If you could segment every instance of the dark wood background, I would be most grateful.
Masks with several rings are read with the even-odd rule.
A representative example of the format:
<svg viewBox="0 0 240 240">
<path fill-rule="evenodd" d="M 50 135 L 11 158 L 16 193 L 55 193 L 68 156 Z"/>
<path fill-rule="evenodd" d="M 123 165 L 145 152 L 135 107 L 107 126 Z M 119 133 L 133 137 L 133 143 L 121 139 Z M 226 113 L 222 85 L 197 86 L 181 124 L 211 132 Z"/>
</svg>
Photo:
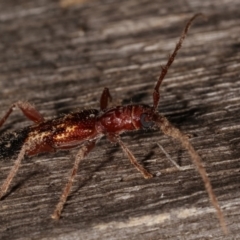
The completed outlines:
<svg viewBox="0 0 240 240">
<path fill-rule="evenodd" d="M 208 21 L 199 18 L 192 27 L 181 51 L 169 72 L 161 89 L 161 100 L 159 111 L 184 132 L 191 135 L 191 142 L 202 158 L 225 216 L 230 234 L 224 237 L 213 209 L 210 205 L 201 179 L 192 165 L 190 157 L 180 144 L 165 136 L 160 131 L 143 131 L 124 135 L 122 139 L 134 153 L 137 158 L 155 177 L 147 181 L 133 168 L 120 148 L 103 139 L 82 163 L 72 192 L 65 207 L 60 221 L 54 221 L 49 217 L 53 211 L 68 177 L 77 150 L 40 155 L 24 160 L 8 194 L 0 203 L 0 239 L 236 239 L 240 238 L 240 136 L 240 0 L 178 0 L 161 1 L 135 0 L 99 0 L 86 1 L 12 0 L 0 2 L 0 115 L 2 116 L 11 104 L 19 100 L 27 100 L 34 104 L 44 116 L 51 117 L 79 109 L 98 108 L 100 95 L 104 87 L 109 87 L 116 103 L 141 103 L 152 104 L 152 90 L 160 69 L 173 49 L 187 19 L 197 12 L 204 12 L 208 17 Z M 15 111 L 1 130 L 1 133 L 22 128 L 31 123 L 23 117 L 19 111 Z M 4 180 L 15 160 L 14 159 L 0 161 L 0 183 Z M 164 148 L 185 170 L 176 172 L 156 143 L 160 143 Z"/>
</svg>

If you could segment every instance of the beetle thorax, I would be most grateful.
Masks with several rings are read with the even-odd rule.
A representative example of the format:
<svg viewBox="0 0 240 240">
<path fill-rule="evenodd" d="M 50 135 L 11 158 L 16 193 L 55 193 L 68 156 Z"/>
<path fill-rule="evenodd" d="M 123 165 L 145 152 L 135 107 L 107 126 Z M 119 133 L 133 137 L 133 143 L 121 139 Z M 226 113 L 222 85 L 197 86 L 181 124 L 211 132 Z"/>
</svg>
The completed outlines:
<svg viewBox="0 0 240 240">
<path fill-rule="evenodd" d="M 144 105 L 127 105 L 125 106 L 118 106 L 110 109 L 106 111 L 101 115 L 100 115 L 96 124 L 96 128 L 98 132 L 105 133 L 105 132 L 118 134 L 122 132 L 129 131 L 137 130 L 146 127 L 146 117 L 149 118 L 149 117 L 153 112 L 152 107 L 151 107 Z"/>
</svg>

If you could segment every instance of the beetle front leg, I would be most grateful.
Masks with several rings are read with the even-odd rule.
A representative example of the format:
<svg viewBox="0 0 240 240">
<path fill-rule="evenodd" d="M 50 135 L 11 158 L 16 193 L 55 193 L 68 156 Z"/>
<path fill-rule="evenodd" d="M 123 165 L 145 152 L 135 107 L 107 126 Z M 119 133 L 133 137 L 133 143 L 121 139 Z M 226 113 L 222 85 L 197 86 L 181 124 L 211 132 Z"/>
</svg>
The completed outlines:
<svg viewBox="0 0 240 240">
<path fill-rule="evenodd" d="M 121 139 L 116 137 L 116 140 L 122 148 L 125 153 L 128 157 L 130 161 L 135 167 L 139 172 L 141 172 L 145 179 L 148 179 L 153 177 L 153 175 L 146 170 L 142 165 L 138 163 L 135 157 L 125 144 L 121 141 Z"/>
</svg>

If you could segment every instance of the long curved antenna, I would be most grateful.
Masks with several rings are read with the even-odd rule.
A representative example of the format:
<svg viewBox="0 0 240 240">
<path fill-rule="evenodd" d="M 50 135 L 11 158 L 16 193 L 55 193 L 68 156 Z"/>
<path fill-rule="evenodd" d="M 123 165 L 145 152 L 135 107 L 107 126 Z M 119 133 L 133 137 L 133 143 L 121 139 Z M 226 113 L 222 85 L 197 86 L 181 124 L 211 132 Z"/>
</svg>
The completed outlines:
<svg viewBox="0 0 240 240">
<path fill-rule="evenodd" d="M 154 120 L 158 126 L 162 131 L 164 134 L 170 136 L 175 139 L 180 141 L 183 147 L 188 151 L 192 161 L 195 165 L 197 170 L 202 178 L 203 182 L 204 182 L 205 188 L 208 194 L 209 199 L 213 207 L 215 208 L 218 219 L 224 233 L 228 235 L 228 230 L 224 217 L 223 213 L 219 204 L 216 196 L 213 190 L 210 180 L 204 167 L 201 159 L 197 152 L 194 149 L 187 136 L 184 134 L 178 129 L 173 126 L 165 117 L 161 115 L 156 113 L 154 117 Z"/>
<path fill-rule="evenodd" d="M 154 88 L 153 95 L 153 106 L 154 110 L 156 110 L 158 106 L 160 97 L 159 89 L 162 82 L 164 78 L 168 71 L 169 66 L 170 67 L 174 60 L 176 56 L 178 51 L 181 47 L 184 40 L 186 36 L 190 26 L 195 19 L 200 16 L 205 16 L 201 13 L 197 13 L 199 14 L 195 14 L 187 23 L 179 39 L 178 43 L 177 43 L 173 52 L 170 56 L 167 63 L 163 68 L 162 66 L 162 70 L 158 80 Z"/>
</svg>

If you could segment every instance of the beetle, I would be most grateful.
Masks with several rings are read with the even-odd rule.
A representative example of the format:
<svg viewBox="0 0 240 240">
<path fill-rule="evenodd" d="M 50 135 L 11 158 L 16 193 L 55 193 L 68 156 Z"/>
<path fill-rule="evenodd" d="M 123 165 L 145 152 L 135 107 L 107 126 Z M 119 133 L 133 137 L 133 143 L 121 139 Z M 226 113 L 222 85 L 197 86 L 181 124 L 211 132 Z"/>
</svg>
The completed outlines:
<svg viewBox="0 0 240 240">
<path fill-rule="evenodd" d="M 7 191 L 20 166 L 21 162 L 25 155 L 32 156 L 44 152 L 54 152 L 57 150 L 62 150 L 69 149 L 81 146 L 76 156 L 72 170 L 66 185 L 64 188 L 59 201 L 52 215 L 52 219 L 59 219 L 63 208 L 69 194 L 80 163 L 84 158 L 94 147 L 99 140 L 104 136 L 108 138 L 110 142 L 118 143 L 131 162 L 142 175 L 147 179 L 154 177 L 142 165 L 138 163 L 132 152 L 128 148 L 122 141 L 120 137 L 121 133 L 143 129 L 148 129 L 158 127 L 165 134 L 179 140 L 184 148 L 188 150 L 192 160 L 202 178 L 211 203 L 216 210 L 219 221 L 224 232 L 227 233 L 227 229 L 223 214 L 213 190 L 209 179 L 200 157 L 191 144 L 187 135 L 183 134 L 180 130 L 176 128 L 162 115 L 157 110 L 160 98 L 159 88 L 162 82 L 183 43 L 189 28 L 194 19 L 203 14 L 195 14 L 187 23 L 175 47 L 166 64 L 162 69 L 158 80 L 155 85 L 153 92 L 153 106 L 141 104 L 120 105 L 108 108 L 108 104 L 112 99 L 109 89 L 105 88 L 102 93 L 100 100 L 100 111 L 95 109 L 90 109 L 68 114 L 62 117 L 55 118 L 51 120 L 46 120 L 30 103 L 19 101 L 12 105 L 0 121 L 0 127 L 2 126 L 15 107 L 19 108 L 26 117 L 36 123 L 18 131 L 2 136 L 0 140 L 0 154 L 4 156 L 10 151 L 14 151 L 18 148 L 18 155 L 12 168 L 0 189 L 0 200 Z"/>
</svg>

